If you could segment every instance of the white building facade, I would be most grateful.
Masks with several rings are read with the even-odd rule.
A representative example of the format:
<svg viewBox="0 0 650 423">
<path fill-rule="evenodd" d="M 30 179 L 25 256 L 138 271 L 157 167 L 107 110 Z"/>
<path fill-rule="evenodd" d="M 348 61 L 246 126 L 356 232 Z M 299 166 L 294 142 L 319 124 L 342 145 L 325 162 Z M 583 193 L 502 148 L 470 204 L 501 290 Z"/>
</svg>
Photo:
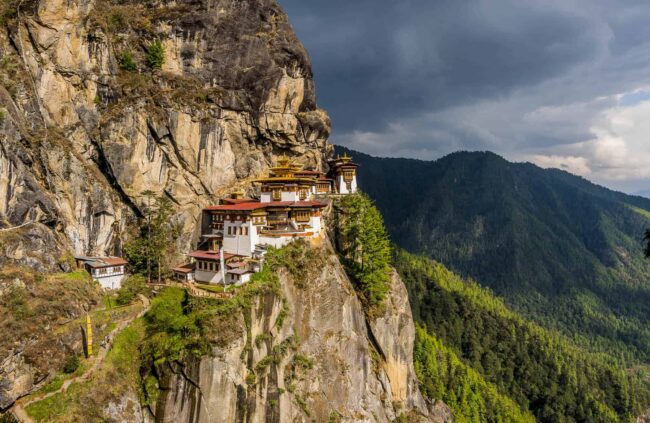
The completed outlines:
<svg viewBox="0 0 650 423">
<path fill-rule="evenodd" d="M 121 284 L 126 275 L 126 269 L 127 261 L 119 257 L 75 257 L 79 267 L 83 266 L 90 274 L 92 278 L 100 284 L 104 289 L 113 290 L 121 288 Z"/>
<path fill-rule="evenodd" d="M 329 166 L 330 166 L 329 177 L 334 180 L 334 192 L 338 194 L 344 195 L 356 193 L 358 188 L 357 185 L 356 171 L 359 165 L 353 162 L 350 156 L 344 155 L 328 162 Z"/>
</svg>

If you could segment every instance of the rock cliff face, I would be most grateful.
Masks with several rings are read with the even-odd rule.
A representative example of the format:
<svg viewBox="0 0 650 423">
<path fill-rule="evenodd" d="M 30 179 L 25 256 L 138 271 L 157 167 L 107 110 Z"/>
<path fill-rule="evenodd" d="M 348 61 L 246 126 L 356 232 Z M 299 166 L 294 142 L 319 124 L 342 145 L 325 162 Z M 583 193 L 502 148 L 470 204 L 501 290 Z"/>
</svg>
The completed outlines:
<svg viewBox="0 0 650 423">
<path fill-rule="evenodd" d="M 272 162 L 273 154 L 286 153 L 317 169 L 328 152 L 329 118 L 316 105 L 309 57 L 293 33 L 284 13 L 274 1 L 200 0 L 169 3 L 155 1 L 65 0 L 20 1 L 8 0 L 0 8 L 0 229 L 27 225 L 0 233 L 1 261 L 13 261 L 48 270 L 63 265 L 70 254 L 118 254 L 134 219 L 141 214 L 143 190 L 166 194 L 177 205 L 179 221 L 185 229 L 182 244 L 187 247 L 194 238 L 201 207 L 212 202 L 234 186 L 262 173 Z M 164 61 L 159 71 L 148 66 L 147 51 L 157 39 L 164 46 Z M 132 66 L 125 66 L 127 56 Z"/>
<path fill-rule="evenodd" d="M 372 319 L 367 318 L 350 282 L 337 258 L 328 247 L 319 249 L 320 260 L 313 270 L 299 283 L 287 273 L 281 273 L 281 295 L 271 294 L 258 298 L 251 310 L 238 317 L 239 324 L 230 341 L 214 347 L 212 355 L 168 368 L 162 384 L 163 392 L 157 404 L 156 420 L 167 422 L 328 422 L 389 422 L 401 416 L 413 422 L 452 421 L 447 407 L 429 407 L 419 392 L 413 369 L 412 354 L 414 327 L 405 286 L 397 275 L 393 275 L 389 303 L 381 316 Z"/>
</svg>

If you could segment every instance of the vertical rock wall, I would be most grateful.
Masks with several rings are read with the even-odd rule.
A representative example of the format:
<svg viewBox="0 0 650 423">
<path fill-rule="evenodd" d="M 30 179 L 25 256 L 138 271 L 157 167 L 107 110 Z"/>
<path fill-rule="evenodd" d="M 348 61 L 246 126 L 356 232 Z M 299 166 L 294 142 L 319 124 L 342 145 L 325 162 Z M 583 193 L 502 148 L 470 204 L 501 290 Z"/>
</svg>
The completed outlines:
<svg viewBox="0 0 650 423">
<path fill-rule="evenodd" d="M 184 231 L 181 248 L 195 241 L 200 208 L 265 171 L 279 153 L 292 155 L 310 167 L 320 168 L 328 152 L 329 118 L 316 105 L 309 57 L 292 31 L 285 14 L 274 1 L 205 0 L 180 2 L 87 0 L 44 0 L 25 2 L 4 21 L 0 37 L 0 219 L 0 230 L 28 223 L 23 231 L 15 230 L 10 237 L 0 232 L 0 241 L 7 252 L 17 246 L 19 252 L 0 256 L 1 261 L 15 261 L 45 268 L 57 267 L 69 254 L 117 254 L 141 210 L 143 190 L 166 194 L 175 204 Z M 147 49 L 158 39 L 166 49 L 162 70 L 151 69 L 147 61 Z M 126 53 L 132 56 L 138 70 L 129 73 L 120 66 Z M 46 254 L 32 253 L 40 245 Z"/>
<path fill-rule="evenodd" d="M 163 385 L 166 390 L 158 404 L 155 420 L 167 422 L 297 422 L 307 421 L 372 422 L 390 422 L 402 415 L 408 416 L 409 421 L 451 421 L 449 410 L 431 412 L 419 391 L 413 370 L 412 353 L 414 337 L 414 326 L 405 287 L 397 275 L 393 275 L 389 302 L 382 316 L 376 319 L 367 318 L 351 284 L 337 258 L 329 248 L 319 249 L 320 260 L 316 270 L 303 270 L 310 273 L 304 282 L 297 283 L 288 273 L 281 274 L 282 294 L 270 294 L 259 298 L 250 311 L 250 319 L 239 316 L 239 329 L 229 342 L 214 347 L 212 356 L 169 367 Z M 286 314 L 280 327 L 277 317 Z"/>
</svg>

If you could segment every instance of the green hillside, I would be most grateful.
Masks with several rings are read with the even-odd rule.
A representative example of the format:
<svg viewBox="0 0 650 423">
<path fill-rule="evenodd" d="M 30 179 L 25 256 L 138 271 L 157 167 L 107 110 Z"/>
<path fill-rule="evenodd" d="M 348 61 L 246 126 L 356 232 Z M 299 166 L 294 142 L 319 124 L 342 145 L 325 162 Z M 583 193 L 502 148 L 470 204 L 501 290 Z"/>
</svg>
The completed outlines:
<svg viewBox="0 0 650 423">
<path fill-rule="evenodd" d="M 416 368 L 423 392 L 431 398 L 444 400 L 463 421 L 526 421 L 527 417 L 514 404 L 531 412 L 539 422 L 605 422 L 630 421 L 650 404 L 647 376 L 642 372 L 626 372 L 621 369 L 623 363 L 606 355 L 589 353 L 577 347 L 561 335 L 546 330 L 520 317 L 489 292 L 475 283 L 463 280 L 438 263 L 398 250 L 394 255 L 394 264 L 408 288 L 415 319 L 426 329 L 418 328 L 414 355 Z"/>
<path fill-rule="evenodd" d="M 547 327 L 558 329 L 594 350 L 613 351 L 631 360 L 650 361 L 650 262 L 642 257 L 642 238 L 645 228 L 650 225 L 650 200 L 618 193 L 593 184 L 584 179 L 559 170 L 545 170 L 528 163 L 511 163 L 492 153 L 455 153 L 434 162 L 400 159 L 382 159 L 348 151 L 361 165 L 359 172 L 359 186 L 373 199 L 385 218 L 385 223 L 393 241 L 409 251 L 424 254 L 448 266 L 456 273 L 472 278 L 493 291 L 515 310 Z"/>
</svg>

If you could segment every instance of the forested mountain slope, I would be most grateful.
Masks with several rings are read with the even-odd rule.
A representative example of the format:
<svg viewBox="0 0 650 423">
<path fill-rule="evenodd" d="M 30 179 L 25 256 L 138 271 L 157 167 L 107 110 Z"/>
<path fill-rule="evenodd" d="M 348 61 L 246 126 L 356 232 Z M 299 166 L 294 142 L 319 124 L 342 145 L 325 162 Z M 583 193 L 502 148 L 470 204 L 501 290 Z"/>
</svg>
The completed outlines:
<svg viewBox="0 0 650 423">
<path fill-rule="evenodd" d="M 607 355 L 586 352 L 556 332 L 546 330 L 522 318 L 487 290 L 470 281 L 463 280 L 440 264 L 398 249 L 393 258 L 394 265 L 407 287 L 415 319 L 422 327 L 418 330 L 414 354 L 416 368 L 423 392 L 430 397 L 441 399 L 451 407 L 459 421 L 526 421 L 526 412 L 532 413 L 538 422 L 600 422 L 633 421 L 650 405 L 649 379 L 642 371 L 625 371 L 623 361 Z M 523 413 L 504 397 L 519 405 Z"/>
<path fill-rule="evenodd" d="M 559 170 L 545 170 L 528 163 L 511 163 L 492 153 L 455 153 L 433 162 L 402 159 L 383 159 L 348 151 L 359 164 L 359 183 L 381 210 L 393 241 L 412 252 L 422 253 L 448 266 L 460 275 L 471 277 L 504 298 L 508 305 L 548 327 L 558 328 L 597 349 L 617 351 L 647 362 L 650 358 L 650 282 L 650 265 L 642 256 L 642 234 L 650 223 L 650 200 L 615 192 L 593 184 L 584 179 Z"/>
</svg>

